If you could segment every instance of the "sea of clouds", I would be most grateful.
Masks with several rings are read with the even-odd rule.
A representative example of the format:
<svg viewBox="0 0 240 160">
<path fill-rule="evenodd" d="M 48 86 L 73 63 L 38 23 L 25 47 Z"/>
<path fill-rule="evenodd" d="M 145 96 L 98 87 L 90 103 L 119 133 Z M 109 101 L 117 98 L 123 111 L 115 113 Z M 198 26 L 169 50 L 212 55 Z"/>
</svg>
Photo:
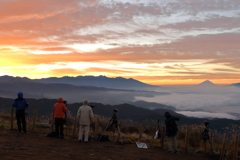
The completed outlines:
<svg viewBox="0 0 240 160">
<path fill-rule="evenodd" d="M 176 108 L 178 113 L 188 116 L 204 118 L 221 118 L 236 119 L 240 119 L 240 87 L 229 86 L 207 85 L 208 86 L 200 85 L 194 86 L 165 86 L 161 88 L 154 91 L 170 93 L 163 95 L 159 95 L 152 97 L 135 97 L 136 100 L 143 100 L 149 102 L 154 102 L 167 105 L 172 106 Z"/>
</svg>

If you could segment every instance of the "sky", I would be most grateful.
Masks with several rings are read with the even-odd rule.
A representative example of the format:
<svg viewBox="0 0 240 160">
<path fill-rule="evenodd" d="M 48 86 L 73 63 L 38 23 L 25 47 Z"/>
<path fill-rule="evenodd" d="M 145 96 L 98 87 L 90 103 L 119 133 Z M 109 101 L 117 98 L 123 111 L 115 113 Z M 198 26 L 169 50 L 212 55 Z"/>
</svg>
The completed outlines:
<svg viewBox="0 0 240 160">
<path fill-rule="evenodd" d="M 36 78 L 71 76 L 84 76 L 88 75 L 99 76 L 132 78 L 148 84 L 159 85 L 188 85 L 197 84 L 209 79 L 216 84 L 231 84 L 240 82 L 240 0 L 234 0 L 87 0 L 0 0 L 0 76 L 6 75 Z"/>
</svg>

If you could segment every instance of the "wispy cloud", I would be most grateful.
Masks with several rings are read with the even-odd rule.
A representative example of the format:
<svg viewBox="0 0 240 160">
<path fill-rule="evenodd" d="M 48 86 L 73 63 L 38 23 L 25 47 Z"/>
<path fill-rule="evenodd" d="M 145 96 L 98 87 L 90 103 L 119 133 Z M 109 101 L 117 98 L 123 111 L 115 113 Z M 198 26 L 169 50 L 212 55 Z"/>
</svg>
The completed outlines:
<svg viewBox="0 0 240 160">
<path fill-rule="evenodd" d="M 199 112 L 183 111 L 178 111 L 177 113 L 185 115 L 189 117 L 205 118 L 209 119 L 216 118 L 225 118 L 230 119 L 239 120 L 239 118 L 235 116 L 231 115 L 227 113 L 217 113 L 203 112 Z"/>
</svg>

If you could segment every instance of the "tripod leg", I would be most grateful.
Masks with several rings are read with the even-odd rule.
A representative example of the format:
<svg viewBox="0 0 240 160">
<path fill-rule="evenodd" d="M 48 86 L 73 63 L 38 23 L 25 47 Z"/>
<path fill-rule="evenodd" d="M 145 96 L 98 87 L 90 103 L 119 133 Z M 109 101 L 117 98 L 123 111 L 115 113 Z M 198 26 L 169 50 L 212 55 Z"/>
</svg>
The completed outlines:
<svg viewBox="0 0 240 160">
<path fill-rule="evenodd" d="M 103 135 L 107 129 L 110 123 L 110 121 L 108 124 L 99 138 L 98 141 L 100 141 Z"/>
<path fill-rule="evenodd" d="M 194 152 L 196 147 L 199 143 L 203 136 L 201 136 L 198 141 L 197 144 L 193 150 L 192 153 Z"/>
<path fill-rule="evenodd" d="M 209 139 L 208 139 L 210 146 L 210 152 L 212 153 L 213 152 L 211 140 Z"/>
<path fill-rule="evenodd" d="M 120 130 L 119 126 L 117 127 L 118 131 L 118 134 L 121 140 L 123 146 L 123 142 Z"/>
</svg>

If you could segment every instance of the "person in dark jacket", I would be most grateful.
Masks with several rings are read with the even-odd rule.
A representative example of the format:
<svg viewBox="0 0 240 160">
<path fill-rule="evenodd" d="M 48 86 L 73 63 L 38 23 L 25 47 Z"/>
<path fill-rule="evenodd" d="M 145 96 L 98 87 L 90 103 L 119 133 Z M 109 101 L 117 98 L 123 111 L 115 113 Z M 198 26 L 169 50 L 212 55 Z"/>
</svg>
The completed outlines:
<svg viewBox="0 0 240 160">
<path fill-rule="evenodd" d="M 19 92 L 17 96 L 18 96 L 18 98 L 14 100 L 13 105 L 12 103 L 12 107 L 16 108 L 16 117 L 17 121 L 18 131 L 20 132 L 24 131 L 22 132 L 26 133 L 26 126 L 25 113 L 28 111 L 25 111 L 27 108 L 29 104 L 26 99 L 23 98 L 23 93 L 21 92 Z"/>
<path fill-rule="evenodd" d="M 168 152 L 170 153 L 174 152 L 175 153 L 179 152 L 177 150 L 177 143 L 176 138 L 178 129 L 177 125 L 175 121 L 179 121 L 179 118 L 178 118 L 171 116 L 171 115 L 168 111 L 164 113 L 164 115 L 166 119 L 165 118 L 166 133 L 168 145 Z M 172 143 L 173 145 L 173 149 L 175 150 L 172 150 Z"/>
</svg>

